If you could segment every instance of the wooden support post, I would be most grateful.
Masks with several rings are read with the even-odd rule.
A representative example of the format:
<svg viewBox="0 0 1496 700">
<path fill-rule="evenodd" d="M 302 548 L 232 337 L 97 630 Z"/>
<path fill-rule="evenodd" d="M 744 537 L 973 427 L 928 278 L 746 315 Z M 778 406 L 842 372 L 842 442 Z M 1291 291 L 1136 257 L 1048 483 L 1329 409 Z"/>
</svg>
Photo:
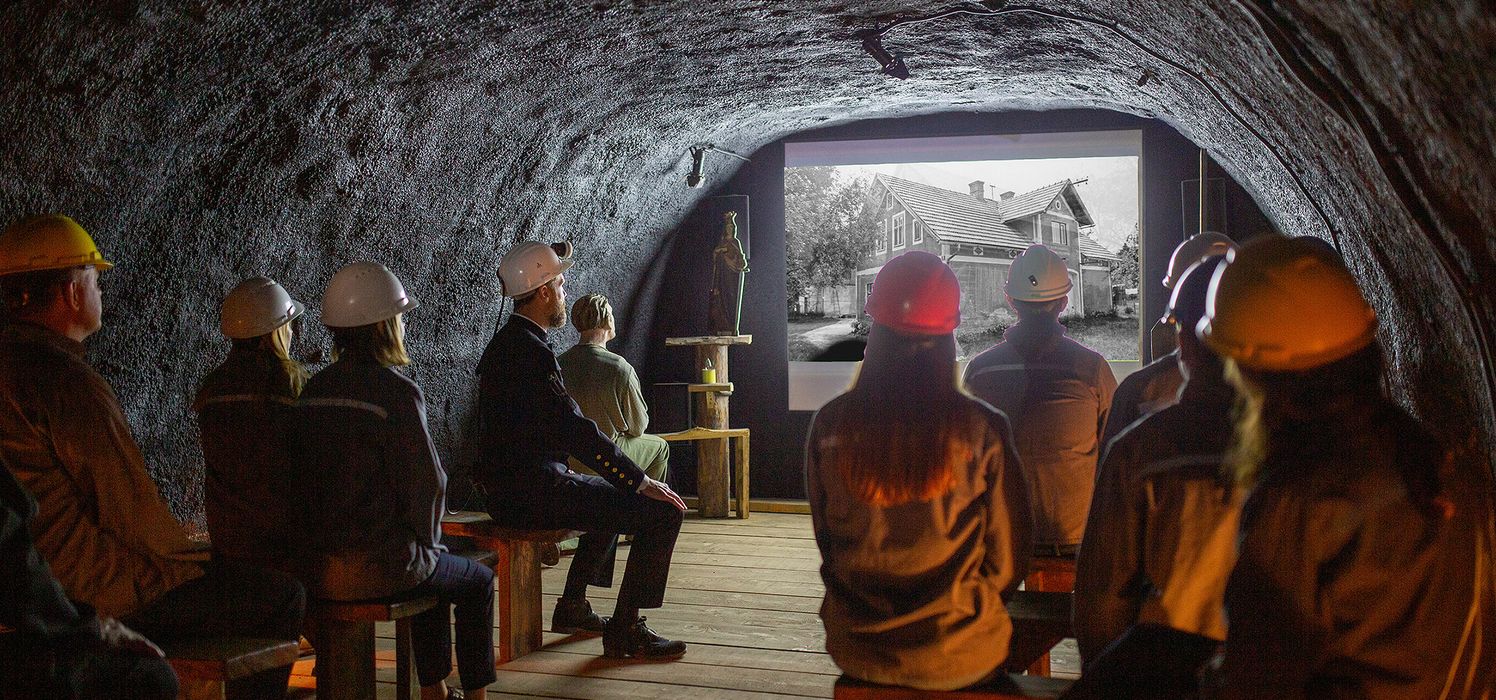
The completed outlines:
<svg viewBox="0 0 1496 700">
<path fill-rule="evenodd" d="M 413 618 L 406 617 L 395 621 L 396 631 L 396 696 L 397 700 L 420 700 L 420 684 L 416 675 L 414 660 L 412 629 Z"/>
<path fill-rule="evenodd" d="M 320 622 L 318 658 L 318 700 L 375 700 L 375 650 L 373 621 L 349 621 L 328 619 Z"/>
<path fill-rule="evenodd" d="M 728 513 L 729 478 L 728 441 L 724 439 L 698 441 L 698 491 L 700 512 L 703 517 L 726 517 Z M 728 428 L 728 395 L 718 392 L 703 392 L 698 394 L 697 427 L 720 429 Z M 705 367 L 708 360 L 715 369 L 718 383 L 730 383 L 728 360 L 728 345 L 701 345 L 696 348 L 697 368 Z"/>
</svg>

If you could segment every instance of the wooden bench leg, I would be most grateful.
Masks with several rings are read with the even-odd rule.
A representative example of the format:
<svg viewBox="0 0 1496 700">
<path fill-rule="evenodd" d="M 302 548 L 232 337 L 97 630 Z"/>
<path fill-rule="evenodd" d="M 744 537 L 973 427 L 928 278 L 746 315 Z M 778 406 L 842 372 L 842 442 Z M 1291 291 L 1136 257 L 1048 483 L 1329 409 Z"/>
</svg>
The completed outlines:
<svg viewBox="0 0 1496 700">
<path fill-rule="evenodd" d="M 750 472 L 749 457 L 749 436 L 745 434 L 736 439 L 736 453 L 734 457 L 734 473 L 736 508 L 737 517 L 741 519 L 749 518 L 749 476 Z"/>
<path fill-rule="evenodd" d="M 1074 590 L 1074 573 L 1036 571 L 1029 574 L 1025 581 L 1025 589 L 1043 592 L 1069 592 Z M 1050 654 L 1046 653 L 1030 665 L 1026 672 L 1030 675 L 1048 677 L 1051 673 Z"/>
<path fill-rule="evenodd" d="M 225 684 L 221 681 L 213 680 L 179 679 L 179 690 L 177 700 L 225 700 L 226 696 Z"/>
<path fill-rule="evenodd" d="M 318 649 L 317 668 L 317 697 L 321 700 L 375 700 L 375 648 L 374 623 L 369 621 L 354 622 L 337 620 L 326 620 L 319 627 L 319 641 L 324 647 Z"/>
<path fill-rule="evenodd" d="M 400 700 L 420 700 L 420 684 L 415 673 L 412 631 L 413 618 L 403 618 L 395 621 L 396 631 L 396 698 Z"/>
<path fill-rule="evenodd" d="M 498 555 L 495 570 L 498 593 L 498 627 L 499 647 L 495 662 L 503 664 L 525 655 L 543 645 L 543 633 L 541 609 L 541 594 L 540 549 L 543 543 L 519 541 L 493 542 L 491 547 Z"/>
</svg>

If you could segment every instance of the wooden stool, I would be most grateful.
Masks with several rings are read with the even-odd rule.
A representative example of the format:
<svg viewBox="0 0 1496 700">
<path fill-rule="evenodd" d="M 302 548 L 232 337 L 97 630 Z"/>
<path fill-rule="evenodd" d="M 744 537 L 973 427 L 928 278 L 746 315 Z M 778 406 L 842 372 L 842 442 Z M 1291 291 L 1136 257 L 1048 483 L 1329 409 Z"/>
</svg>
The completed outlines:
<svg viewBox="0 0 1496 700">
<path fill-rule="evenodd" d="M 930 691 L 897 686 L 885 686 L 854 679 L 844 675 L 837 680 L 834 687 L 834 699 L 839 700 L 919 700 L 929 698 L 938 698 L 944 700 L 1006 700 L 1051 699 L 1058 698 L 1070 685 L 1069 681 L 1041 677 L 1004 674 L 992 681 L 975 687 L 952 691 Z"/>
<path fill-rule="evenodd" d="M 498 527 L 488 513 L 465 511 L 444 517 L 442 527 L 444 536 L 467 538 L 477 546 L 497 553 L 493 566 L 497 589 L 498 639 L 497 664 L 503 664 L 538 649 L 543 643 L 540 561 L 541 546 L 558 543 L 583 533 L 570 530 L 521 530 Z"/>
<path fill-rule="evenodd" d="M 656 435 L 670 442 L 683 442 L 707 440 L 729 440 L 734 443 L 732 464 L 733 476 L 733 489 L 737 518 L 746 519 L 749 515 L 750 430 L 746 428 L 726 428 L 722 429 L 700 428 L 693 428 L 687 430 Z M 706 502 L 704 495 L 697 498 L 698 505 Z M 704 489 L 699 486 L 699 491 Z"/>
<path fill-rule="evenodd" d="M 371 602 L 360 603 L 316 600 L 311 607 L 318 624 L 317 693 L 319 700 L 373 700 L 375 696 L 375 622 L 395 621 L 396 629 L 396 697 L 400 700 L 414 700 L 419 697 L 419 683 L 414 679 L 413 646 L 411 632 L 411 617 L 436 607 L 438 600 L 434 595 L 404 601 L 387 603 Z"/>
<path fill-rule="evenodd" d="M 1051 593 L 1072 593 L 1075 585 L 1075 557 L 1036 556 L 1031 559 L 1029 572 L 1024 582 L 1024 590 Z M 1028 672 L 1033 675 L 1048 676 L 1050 672 L 1050 656 L 1046 653 L 1029 667 Z"/>
<path fill-rule="evenodd" d="M 298 645 L 296 641 L 247 638 L 206 638 L 161 645 L 170 665 L 180 680 L 179 700 L 224 700 L 226 683 L 276 668 L 289 666 L 297 660 Z"/>
</svg>

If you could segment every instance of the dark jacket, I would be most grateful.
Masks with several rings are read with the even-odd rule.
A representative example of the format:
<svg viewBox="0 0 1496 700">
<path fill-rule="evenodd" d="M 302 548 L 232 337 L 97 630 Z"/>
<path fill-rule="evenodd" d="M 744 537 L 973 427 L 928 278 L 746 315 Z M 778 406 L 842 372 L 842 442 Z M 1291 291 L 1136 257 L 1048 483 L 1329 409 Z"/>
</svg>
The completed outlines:
<svg viewBox="0 0 1496 700">
<path fill-rule="evenodd" d="M 807 488 L 825 591 L 820 613 L 826 631 L 826 648 L 838 666 L 852 676 L 877 683 L 946 690 L 967 686 L 988 675 L 1005 659 L 1013 628 L 1002 599 L 1017 587 L 1025 574 L 1032 545 L 1028 493 L 1005 417 L 978 401 L 967 399 L 963 406 L 980 414 L 986 427 L 969 464 L 956 467 L 949 490 L 933 499 L 890 506 L 870 505 L 848 490 L 837 472 L 822 465 L 822 454 L 833 447 L 847 420 L 847 394 L 827 403 L 814 418 L 806 449 Z"/>
<path fill-rule="evenodd" d="M 1035 525 L 1034 542 L 1043 545 L 1072 545 L 1081 542 L 1089 506 L 1101 444 L 1099 438 L 1109 412 L 1116 383 L 1109 365 L 1100 355 L 1065 336 L 1063 325 L 1046 318 L 1025 319 L 1006 331 L 1003 341 L 975 357 L 966 367 L 964 379 L 967 390 L 1005 414 L 1011 422 L 1019 456 L 1032 488 Z"/>
<path fill-rule="evenodd" d="M 1184 378 L 1180 370 L 1178 350 L 1157 358 L 1151 363 L 1124 377 L 1113 395 L 1111 406 L 1101 438 L 1102 451 L 1120 433 L 1139 419 L 1173 404 L 1177 401 Z"/>
<path fill-rule="evenodd" d="M 436 565 L 445 501 L 446 476 L 428 431 L 423 393 L 416 384 L 397 371 L 374 363 L 345 359 L 328 366 L 309 380 L 301 396 L 303 432 L 299 441 L 302 458 L 300 478 L 307 489 L 301 499 L 311 588 L 316 596 L 338 600 L 356 600 L 386 597 L 414 588 L 432 575 Z"/>
<path fill-rule="evenodd" d="M 224 558 L 282 571 L 288 570 L 292 537 L 296 529 L 292 497 L 300 477 L 291 452 L 298 414 L 295 407 L 298 390 L 277 358 L 267 352 L 236 348 L 231 350 L 225 362 L 205 377 L 192 407 L 198 412 L 200 439 L 205 461 L 204 494 L 207 523 L 215 554 Z"/>
<path fill-rule="evenodd" d="M 1346 400 L 1321 421 L 1316 440 L 1295 440 L 1264 462 L 1259 483 L 1242 507 L 1239 561 L 1229 580 L 1226 597 L 1231 626 L 1224 656 L 1228 698 L 1471 698 L 1492 691 L 1496 626 L 1493 622 L 1490 483 L 1457 484 L 1452 459 L 1411 417 L 1385 400 Z"/>
<path fill-rule="evenodd" d="M 38 502 L 38 511 L 30 526 L 35 545 L 71 599 L 89 604 L 107 617 L 122 617 L 141 609 L 177 586 L 203 575 L 207 553 L 196 548 L 171 513 L 150 476 L 111 386 L 85 361 L 83 345 L 42 326 L 18 322 L 0 328 L 0 440 L 14 476 Z"/>
<path fill-rule="evenodd" d="M 1093 661 L 1107 645 L 1136 623 L 1158 624 L 1220 641 L 1226 637 L 1223 597 L 1226 581 L 1235 561 L 1237 528 L 1242 492 L 1222 470 L 1232 433 L 1232 409 L 1235 393 L 1221 378 L 1199 378 L 1185 383 L 1179 402 L 1136 421 L 1110 443 L 1101 462 L 1084 541 L 1077 557 L 1073 623 L 1083 662 Z"/>
<path fill-rule="evenodd" d="M 555 354 L 545 342 L 546 332 L 528 318 L 514 313 L 488 344 L 477 369 L 480 379 L 481 455 L 477 475 L 491 499 L 522 498 L 527 491 L 567 478 L 567 455 L 572 456 L 618 488 L 634 492 L 643 487 L 645 474 L 581 412 L 566 390 Z"/>
<path fill-rule="evenodd" d="M 6 628 L 1 634 L 17 634 L 22 653 L 44 655 L 91 647 L 101 643 L 98 620 L 89 607 L 72 604 L 34 547 L 26 525 L 36 514 L 37 506 L 11 474 L 8 467 L 0 467 L 0 581 L 0 627 Z M 6 663 L 22 661 L 10 658 Z"/>
</svg>

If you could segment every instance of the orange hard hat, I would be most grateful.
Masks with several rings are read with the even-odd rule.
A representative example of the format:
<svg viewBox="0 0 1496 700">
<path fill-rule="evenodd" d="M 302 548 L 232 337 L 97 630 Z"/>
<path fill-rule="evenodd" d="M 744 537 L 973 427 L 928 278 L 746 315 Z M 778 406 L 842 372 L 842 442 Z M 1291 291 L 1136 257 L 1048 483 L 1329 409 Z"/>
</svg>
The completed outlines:
<svg viewBox="0 0 1496 700">
<path fill-rule="evenodd" d="M 1378 321 L 1345 265 L 1321 245 L 1274 235 L 1256 238 L 1227 256 L 1228 263 L 1216 269 L 1207 292 L 1207 315 L 1197 324 L 1197 335 L 1220 356 L 1230 358 L 1249 369 L 1272 372 L 1310 370 L 1349 356 L 1373 343 Z"/>
<path fill-rule="evenodd" d="M 864 310 L 875 322 L 904 333 L 923 335 L 938 335 L 951 333 L 960 322 L 960 288 L 955 274 L 940 257 L 923 251 L 911 251 L 895 257 L 883 266 L 877 275 Z"/>
</svg>

